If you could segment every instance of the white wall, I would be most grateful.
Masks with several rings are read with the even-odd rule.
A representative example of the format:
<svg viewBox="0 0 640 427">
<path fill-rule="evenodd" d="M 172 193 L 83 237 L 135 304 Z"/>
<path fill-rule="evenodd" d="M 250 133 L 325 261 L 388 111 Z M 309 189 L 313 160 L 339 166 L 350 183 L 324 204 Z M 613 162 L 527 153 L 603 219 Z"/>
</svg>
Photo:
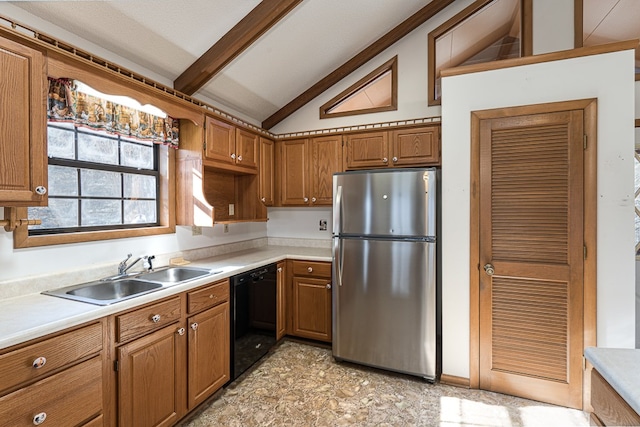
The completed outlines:
<svg viewBox="0 0 640 427">
<path fill-rule="evenodd" d="M 443 214 L 442 231 L 443 245 L 443 373 L 465 378 L 469 377 L 469 301 L 470 169 L 470 115 L 472 111 L 513 106 L 592 98 L 597 98 L 598 171 L 597 252 L 597 346 L 634 348 L 635 315 L 634 242 L 633 134 L 634 97 L 633 50 L 614 53 L 443 78 L 442 128 Z"/>
<path fill-rule="evenodd" d="M 268 208 L 268 214 L 267 231 L 268 237 L 287 238 L 310 239 L 330 240 L 332 229 L 332 211 L 331 207 L 310 207 L 290 208 Z M 327 220 L 327 231 L 319 231 L 319 224 L 320 220 Z"/>
<path fill-rule="evenodd" d="M 538 54 L 570 49 L 574 49 L 574 0 L 534 0 L 532 5 L 533 9 L 533 53 Z"/>
</svg>

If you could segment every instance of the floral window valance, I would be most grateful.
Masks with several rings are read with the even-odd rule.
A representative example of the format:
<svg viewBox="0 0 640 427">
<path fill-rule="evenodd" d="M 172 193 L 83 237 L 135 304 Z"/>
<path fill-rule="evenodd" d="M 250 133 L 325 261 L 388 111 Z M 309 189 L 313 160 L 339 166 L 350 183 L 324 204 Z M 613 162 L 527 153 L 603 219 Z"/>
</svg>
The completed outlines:
<svg viewBox="0 0 640 427">
<path fill-rule="evenodd" d="M 178 148 L 179 142 L 179 120 L 168 117 L 165 118 L 86 93 L 77 90 L 73 80 L 49 78 L 49 86 L 47 115 L 49 121 L 70 122 L 76 125 L 134 138 L 168 145 L 174 148 Z"/>
</svg>

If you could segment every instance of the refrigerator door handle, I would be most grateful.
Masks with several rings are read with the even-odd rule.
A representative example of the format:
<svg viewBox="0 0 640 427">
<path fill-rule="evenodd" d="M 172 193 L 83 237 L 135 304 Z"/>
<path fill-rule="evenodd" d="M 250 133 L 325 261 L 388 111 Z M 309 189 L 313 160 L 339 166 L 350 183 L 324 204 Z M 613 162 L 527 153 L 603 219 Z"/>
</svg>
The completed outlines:
<svg viewBox="0 0 640 427">
<path fill-rule="evenodd" d="M 335 202 L 333 212 L 334 216 L 333 221 L 333 234 L 337 236 L 341 233 L 342 223 L 341 225 L 342 209 L 342 187 L 341 185 L 337 187 L 335 198 Z"/>
<path fill-rule="evenodd" d="M 333 257 L 334 263 L 333 261 L 334 276 L 338 286 L 342 286 L 342 279 L 343 253 L 343 246 L 340 238 L 334 238 L 333 247 Z"/>
</svg>

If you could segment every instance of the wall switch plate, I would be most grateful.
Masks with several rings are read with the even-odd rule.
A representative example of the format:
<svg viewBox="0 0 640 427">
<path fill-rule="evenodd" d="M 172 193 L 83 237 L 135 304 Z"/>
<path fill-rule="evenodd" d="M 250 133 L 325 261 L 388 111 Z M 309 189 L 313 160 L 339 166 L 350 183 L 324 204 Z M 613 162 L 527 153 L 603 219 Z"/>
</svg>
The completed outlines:
<svg viewBox="0 0 640 427">
<path fill-rule="evenodd" d="M 202 235 L 202 227 L 200 226 L 194 226 L 196 225 L 192 226 L 192 236 Z"/>
<path fill-rule="evenodd" d="M 229 224 L 223 224 L 223 231 L 224 233 L 228 233 L 229 231 Z"/>
<path fill-rule="evenodd" d="M 234 213 L 235 209 L 235 205 L 233 204 L 229 204 L 229 216 L 233 216 L 235 212 Z"/>
<path fill-rule="evenodd" d="M 327 220 L 323 219 L 322 218 L 319 222 L 319 231 L 327 231 Z"/>
</svg>

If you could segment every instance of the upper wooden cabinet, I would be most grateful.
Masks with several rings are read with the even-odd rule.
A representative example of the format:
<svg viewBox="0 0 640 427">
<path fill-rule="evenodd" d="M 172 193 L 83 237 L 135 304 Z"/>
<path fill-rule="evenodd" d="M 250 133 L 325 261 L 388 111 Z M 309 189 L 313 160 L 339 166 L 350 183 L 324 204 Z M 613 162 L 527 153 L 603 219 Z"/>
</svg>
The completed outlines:
<svg viewBox="0 0 640 427">
<path fill-rule="evenodd" d="M 332 179 L 333 173 L 342 171 L 342 135 L 336 135 L 307 139 L 289 140 L 281 142 L 280 149 L 280 202 L 282 206 L 319 206 L 332 204 Z"/>
<path fill-rule="evenodd" d="M 46 206 L 48 202 L 47 193 L 47 157 L 46 134 L 46 78 L 44 57 L 41 52 L 0 37 L 0 71 L 4 84 L 0 85 L 0 206 Z"/>
<path fill-rule="evenodd" d="M 345 169 L 364 169 L 394 167 L 423 166 L 436 166 L 440 164 L 440 148 L 439 125 L 408 128 L 404 128 L 388 131 L 379 131 L 345 135 Z"/>
<path fill-rule="evenodd" d="M 273 206 L 275 190 L 274 185 L 274 154 L 275 152 L 274 141 L 261 137 L 260 136 L 259 155 L 259 197 L 262 203 L 266 206 Z"/>
<path fill-rule="evenodd" d="M 240 173 L 257 173 L 258 159 L 258 147 L 259 137 L 255 134 L 222 121 L 207 116 L 205 123 L 205 147 L 204 152 L 206 161 L 213 167 Z"/>
</svg>

